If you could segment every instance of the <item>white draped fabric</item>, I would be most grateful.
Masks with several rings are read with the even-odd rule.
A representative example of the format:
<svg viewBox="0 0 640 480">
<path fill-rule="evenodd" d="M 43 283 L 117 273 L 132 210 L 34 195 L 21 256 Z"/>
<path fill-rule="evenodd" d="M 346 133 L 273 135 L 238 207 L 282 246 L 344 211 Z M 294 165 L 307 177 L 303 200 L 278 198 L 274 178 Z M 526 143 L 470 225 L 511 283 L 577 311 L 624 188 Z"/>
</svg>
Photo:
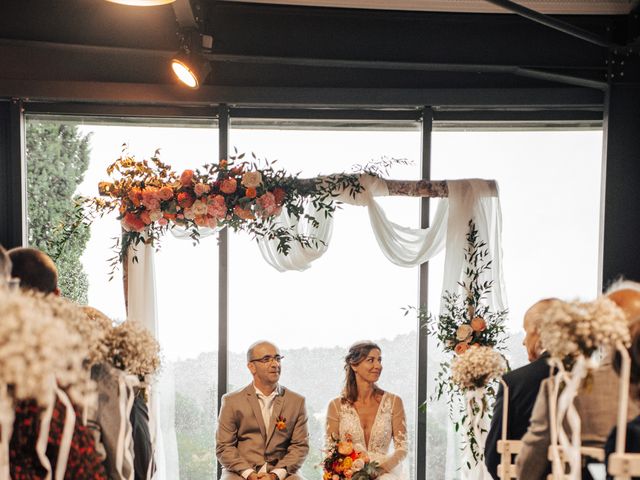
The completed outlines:
<svg viewBox="0 0 640 480">
<path fill-rule="evenodd" d="M 367 208 L 374 235 L 385 256 L 394 264 L 404 267 L 414 267 L 426 262 L 446 247 L 445 267 L 443 291 L 460 292 L 458 282 L 463 279 L 464 248 L 470 219 L 474 220 L 481 239 L 485 242 L 493 261 L 492 268 L 484 274 L 482 281 L 493 281 L 494 285 L 488 302 L 493 311 L 506 308 L 506 299 L 501 262 L 501 214 L 496 181 L 476 179 L 448 181 L 449 198 L 440 200 L 430 227 L 423 229 L 413 229 L 401 226 L 389 220 L 374 197 L 389 195 L 384 180 L 370 175 L 362 175 L 359 180 L 365 189 L 353 198 L 348 191 L 342 192 L 335 200 Z M 331 239 L 333 219 L 317 213 L 311 205 L 304 212 L 314 216 L 320 223 L 315 227 L 307 221 L 298 221 L 289 217 L 284 211 L 277 220 L 284 225 L 293 227 L 299 234 L 316 237 L 323 242 L 312 248 L 304 248 L 295 242 L 287 256 L 277 251 L 277 241 L 259 240 L 259 247 L 265 260 L 279 271 L 296 270 L 301 271 L 309 268 L 311 263 L 326 252 Z M 133 262 L 131 253 L 128 262 L 128 318 L 140 321 L 158 338 L 158 332 L 153 252 L 152 246 L 138 246 L 135 254 L 138 262 Z M 158 395 L 155 389 L 151 396 L 151 433 L 156 442 L 155 447 L 158 470 L 154 478 L 163 480 L 166 470 L 164 465 L 174 465 L 177 458 L 175 438 L 166 438 L 164 444 L 175 446 L 168 452 L 163 451 L 158 419 L 162 413 L 158 408 Z M 188 235 L 175 228 L 175 237 L 189 239 Z M 212 234 L 214 230 L 201 232 L 201 236 Z"/>
</svg>

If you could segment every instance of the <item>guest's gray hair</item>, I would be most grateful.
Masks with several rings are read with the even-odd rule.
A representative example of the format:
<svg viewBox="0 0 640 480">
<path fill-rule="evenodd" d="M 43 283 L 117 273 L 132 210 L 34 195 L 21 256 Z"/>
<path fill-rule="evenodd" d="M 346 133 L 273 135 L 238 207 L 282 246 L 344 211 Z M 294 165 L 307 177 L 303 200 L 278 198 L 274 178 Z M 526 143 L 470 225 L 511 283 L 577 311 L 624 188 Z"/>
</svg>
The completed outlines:
<svg viewBox="0 0 640 480">
<path fill-rule="evenodd" d="M 255 342 L 251 345 L 250 346 L 247 351 L 247 362 L 249 362 L 255 358 L 253 358 L 254 350 L 259 346 L 265 344 L 271 345 L 278 349 L 278 348 L 274 343 L 267 340 L 260 340 Z"/>
<path fill-rule="evenodd" d="M 8 281 L 11 277 L 12 263 L 8 254 L 5 248 L 0 244 L 0 286 L 4 286 Z"/>
</svg>

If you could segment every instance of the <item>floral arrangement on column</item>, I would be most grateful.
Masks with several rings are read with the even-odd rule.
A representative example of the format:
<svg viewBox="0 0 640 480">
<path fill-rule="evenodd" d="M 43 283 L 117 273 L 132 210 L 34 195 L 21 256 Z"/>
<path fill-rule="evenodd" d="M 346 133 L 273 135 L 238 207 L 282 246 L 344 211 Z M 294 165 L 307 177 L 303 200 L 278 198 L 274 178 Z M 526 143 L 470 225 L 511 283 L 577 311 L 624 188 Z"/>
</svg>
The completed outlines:
<svg viewBox="0 0 640 480">
<path fill-rule="evenodd" d="M 618 345 L 629 346 L 630 338 L 627 320 L 623 311 L 612 301 L 604 296 L 590 302 L 573 301 L 569 302 L 555 301 L 545 313 L 540 326 L 540 336 L 541 346 L 550 354 L 550 364 L 557 368 L 557 373 L 553 378 L 550 410 L 552 469 L 554 475 L 564 475 L 565 471 L 564 457 L 568 465 L 567 478 L 576 479 L 581 478 L 580 432 L 581 428 L 580 418 L 575 409 L 573 401 L 594 363 L 591 359 L 597 350 L 602 349 L 605 354 L 612 350 Z M 565 430 L 565 422 L 569 425 L 570 431 Z"/>
<path fill-rule="evenodd" d="M 418 315 L 428 334 L 436 338 L 439 348 L 445 352 L 445 358 L 441 363 L 436 379 L 436 388 L 430 400 L 446 399 L 449 406 L 449 413 L 456 431 L 462 431 L 465 437 L 461 449 L 467 453 L 466 466 L 469 471 L 482 462 L 484 437 L 487 431 L 491 405 L 497 393 L 497 379 L 509 369 L 507 363 L 500 351 L 504 349 L 506 340 L 505 323 L 507 311 L 492 311 L 486 300 L 492 288 L 492 282 L 483 280 L 483 273 L 490 270 L 492 262 L 485 242 L 480 239 L 475 223 L 470 219 L 464 254 L 465 263 L 463 280 L 459 284 L 461 293 L 448 291 L 443 295 L 440 315 L 431 315 L 423 309 L 418 309 Z"/>
<path fill-rule="evenodd" d="M 278 250 L 286 254 L 294 241 L 306 246 L 317 245 L 318 239 L 301 235 L 277 222 L 277 217 L 283 210 L 296 219 L 303 217 L 314 225 L 319 224 L 315 218 L 304 215 L 304 205 L 310 201 L 324 216 L 330 216 L 337 209 L 332 199 L 346 189 L 353 197 L 362 190 L 357 174 L 340 174 L 301 181 L 297 175 L 291 175 L 282 169 L 276 170 L 273 162 L 259 162 L 256 155 L 248 162 L 243 154 L 236 154 L 218 163 L 206 164 L 200 169 L 188 169 L 179 173 L 160 160 L 159 150 L 150 159 L 139 161 L 129 154 L 124 144 L 122 156 L 106 169 L 112 181 L 99 183 L 99 193 L 109 199 L 97 198 L 88 200 L 92 209 L 100 215 L 117 209 L 124 230 L 121 241 L 116 245 L 117 255 L 113 260 L 114 265 L 123 260 L 129 246 L 135 246 L 143 242 L 155 244 L 170 227 L 179 226 L 187 229 L 192 240 L 197 243 L 202 228 L 214 229 L 228 227 L 236 231 L 246 231 L 255 237 L 278 240 Z"/>
</svg>

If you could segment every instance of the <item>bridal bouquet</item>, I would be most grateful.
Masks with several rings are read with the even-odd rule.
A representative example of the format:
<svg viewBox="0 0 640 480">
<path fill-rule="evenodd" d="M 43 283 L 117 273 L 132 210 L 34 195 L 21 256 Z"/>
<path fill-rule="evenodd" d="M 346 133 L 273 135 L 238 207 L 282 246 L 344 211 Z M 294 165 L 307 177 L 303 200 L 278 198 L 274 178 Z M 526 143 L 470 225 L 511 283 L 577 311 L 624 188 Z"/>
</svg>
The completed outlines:
<svg viewBox="0 0 640 480">
<path fill-rule="evenodd" d="M 364 447 L 360 445 L 354 445 L 350 436 L 347 435 L 343 440 L 337 439 L 332 439 L 331 445 L 323 462 L 323 480 L 372 480 L 379 476 L 380 472 L 377 462 L 371 462 Z"/>
</svg>

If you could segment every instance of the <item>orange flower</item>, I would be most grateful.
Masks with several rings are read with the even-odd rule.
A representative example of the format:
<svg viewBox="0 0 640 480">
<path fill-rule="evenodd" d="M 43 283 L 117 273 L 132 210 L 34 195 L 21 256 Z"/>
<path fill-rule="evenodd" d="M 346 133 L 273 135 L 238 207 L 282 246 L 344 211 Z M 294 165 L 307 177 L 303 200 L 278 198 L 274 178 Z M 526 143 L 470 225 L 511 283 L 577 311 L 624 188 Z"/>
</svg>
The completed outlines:
<svg viewBox="0 0 640 480">
<path fill-rule="evenodd" d="M 166 212 L 162 215 L 168 220 L 175 220 L 176 218 L 176 214 L 174 214 L 166 213 Z"/>
<path fill-rule="evenodd" d="M 338 452 L 342 455 L 349 455 L 351 454 L 353 450 L 353 446 L 352 442 L 348 441 L 342 441 L 338 443 L 337 448 Z"/>
<path fill-rule="evenodd" d="M 148 225 L 152 223 L 152 220 L 151 220 L 149 211 L 145 210 L 140 213 L 140 219 L 145 223 L 143 224 Z"/>
<path fill-rule="evenodd" d="M 255 198 L 257 195 L 257 190 L 254 188 L 247 188 L 245 194 L 246 197 L 249 198 Z"/>
<path fill-rule="evenodd" d="M 180 178 L 180 183 L 184 186 L 190 186 L 193 182 L 193 178 L 194 174 L 193 170 L 188 169 L 183 171 Z"/>
<path fill-rule="evenodd" d="M 129 231 L 135 231 L 139 232 L 144 230 L 145 226 L 144 222 L 137 216 L 132 213 L 127 213 L 122 221 L 124 228 Z"/>
<path fill-rule="evenodd" d="M 461 342 L 456 345 L 454 350 L 456 354 L 460 355 L 467 351 L 468 347 L 469 349 L 469 344 L 465 342 Z"/>
<path fill-rule="evenodd" d="M 226 168 L 228 164 L 227 160 L 224 159 L 220 161 L 219 166 L 222 169 Z"/>
<path fill-rule="evenodd" d="M 142 193 L 140 189 L 136 187 L 133 187 L 130 191 L 128 195 L 129 198 L 136 207 L 140 206 L 142 199 Z"/>
<path fill-rule="evenodd" d="M 220 187 L 220 191 L 227 194 L 231 194 L 235 192 L 237 188 L 237 180 L 234 178 L 225 178 L 221 183 Z"/>
<path fill-rule="evenodd" d="M 240 218 L 244 220 L 253 220 L 256 218 L 255 217 L 251 211 L 249 210 L 244 209 L 237 205 L 234 208 L 234 214 Z"/>
<path fill-rule="evenodd" d="M 178 204 L 182 207 L 185 208 L 190 208 L 193 204 L 195 200 L 189 193 L 185 192 L 180 192 L 177 197 Z"/>
<path fill-rule="evenodd" d="M 486 324 L 485 320 L 481 317 L 476 317 L 471 320 L 470 324 L 473 330 L 477 332 L 481 332 L 485 330 L 486 328 Z"/>
<path fill-rule="evenodd" d="M 286 418 L 285 418 L 281 415 L 277 417 L 276 421 L 275 426 L 277 430 L 282 431 L 286 429 Z"/>
</svg>

